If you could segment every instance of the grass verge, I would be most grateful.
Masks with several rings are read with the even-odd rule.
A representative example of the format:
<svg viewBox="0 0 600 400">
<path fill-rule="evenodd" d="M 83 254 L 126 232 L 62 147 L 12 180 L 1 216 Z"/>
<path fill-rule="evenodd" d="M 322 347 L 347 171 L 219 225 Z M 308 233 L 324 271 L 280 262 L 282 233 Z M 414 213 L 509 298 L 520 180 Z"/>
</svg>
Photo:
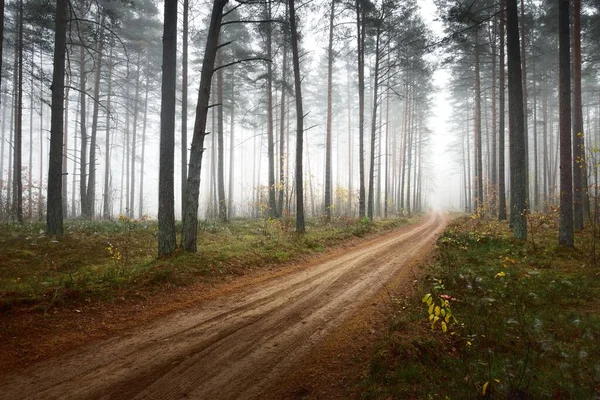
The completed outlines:
<svg viewBox="0 0 600 400">
<path fill-rule="evenodd" d="M 600 270 L 592 266 L 586 249 L 591 248 L 589 232 L 578 233 L 577 248 L 571 249 L 557 247 L 555 219 L 534 217 L 535 241 L 526 242 L 513 240 L 505 223 L 463 218 L 453 221 L 437 242 L 439 254 L 420 283 L 419 293 L 407 299 L 397 300 L 389 332 L 385 339 L 379 343 L 368 374 L 360 385 L 364 398 L 439 399 L 494 398 L 525 399 L 553 398 L 558 399 L 591 399 L 600 395 L 600 302 Z"/>
<path fill-rule="evenodd" d="M 225 224 L 209 222 L 200 222 L 197 254 L 179 253 L 170 258 L 156 259 L 157 223 L 147 220 L 133 220 L 122 217 L 117 221 L 66 221 L 66 235 L 59 239 L 46 236 L 42 224 L 6 225 L 0 228 L 0 313 L 9 313 L 16 308 L 47 312 L 51 307 L 72 306 L 98 301 L 108 301 L 135 296 L 145 296 L 153 291 L 188 285 L 199 281 L 244 274 L 251 270 L 288 263 L 346 242 L 351 239 L 396 228 L 411 222 L 402 218 L 370 221 L 338 217 L 327 223 L 316 219 L 308 222 L 307 233 L 303 235 L 294 234 L 292 219 L 235 220 Z"/>
</svg>

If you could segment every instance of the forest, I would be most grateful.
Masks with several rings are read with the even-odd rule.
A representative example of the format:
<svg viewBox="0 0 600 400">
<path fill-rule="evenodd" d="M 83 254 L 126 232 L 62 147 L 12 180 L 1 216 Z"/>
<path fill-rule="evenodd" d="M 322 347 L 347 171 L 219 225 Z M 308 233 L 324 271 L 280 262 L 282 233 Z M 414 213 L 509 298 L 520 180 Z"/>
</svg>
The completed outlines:
<svg viewBox="0 0 600 400">
<path fill-rule="evenodd" d="M 158 396 L 172 387 L 159 382 L 180 379 L 173 398 L 286 398 L 290 396 L 361 398 L 590 398 L 600 393 L 600 352 L 588 345 L 600 336 L 597 271 L 600 255 L 600 0 L 328 0 L 0 0 L 0 340 L 8 344 L 1 352 L 0 397 L 91 398 L 105 392 L 118 398 Z M 138 328 L 132 342 L 110 343 L 98 354 L 85 347 Z M 69 361 L 63 377 L 56 373 L 55 357 L 76 348 L 81 359 Z M 372 321 L 371 305 L 383 315 L 362 332 L 350 321 Z M 88 386 L 71 379 L 80 372 L 103 375 Z M 137 357 L 146 370 L 134 373 L 124 366 Z M 345 328 L 359 339 L 332 341 Z M 175 349 L 153 344 L 172 338 L 178 341 Z M 361 355 L 340 357 L 337 371 L 332 352 Z M 576 359 L 590 361 L 585 368 L 575 369 Z M 262 366 L 249 372 L 252 356 Z M 183 359 L 199 357 L 188 370 Z M 199 330 L 194 340 L 186 337 L 187 330 Z M 308 375 L 311 368 L 327 372 Z"/>
</svg>

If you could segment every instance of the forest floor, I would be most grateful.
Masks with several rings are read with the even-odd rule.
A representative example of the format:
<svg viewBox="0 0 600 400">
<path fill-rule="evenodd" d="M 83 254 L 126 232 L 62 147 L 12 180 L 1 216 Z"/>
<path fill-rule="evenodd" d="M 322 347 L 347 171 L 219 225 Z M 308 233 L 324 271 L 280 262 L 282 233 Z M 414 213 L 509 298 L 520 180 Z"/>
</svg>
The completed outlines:
<svg viewBox="0 0 600 400">
<path fill-rule="evenodd" d="M 552 209 L 549 213 L 528 215 L 529 240 L 513 240 L 508 223 L 484 218 L 463 217 L 452 221 L 437 242 L 436 255 L 421 277 L 411 296 L 397 298 L 384 336 L 378 341 L 368 373 L 363 377 L 359 390 L 363 399 L 463 399 L 472 398 L 523 399 L 600 399 L 600 260 L 599 255 L 600 227 L 592 225 L 576 233 L 574 249 L 558 246 L 558 211 Z"/>
<path fill-rule="evenodd" d="M 262 242 L 276 242 L 262 254 L 257 243 L 244 244 L 245 233 L 230 242 L 219 239 L 205 245 L 205 257 L 212 261 L 210 268 L 223 270 L 223 275 L 237 275 L 232 272 L 261 258 L 268 265 L 297 260 L 282 268 L 259 268 L 239 276 L 216 280 L 207 278 L 186 284 L 180 281 L 199 275 L 180 269 L 166 276 L 159 268 L 172 260 L 132 262 L 136 249 L 142 248 L 135 233 L 141 222 L 120 221 L 131 226 L 124 238 L 118 234 L 108 235 L 112 243 L 84 249 L 91 258 L 109 256 L 109 265 L 91 270 L 74 261 L 74 255 L 66 262 L 43 262 L 44 269 L 22 278 L 6 278 L 11 251 L 19 252 L 17 260 L 41 256 L 30 248 L 62 246 L 56 241 L 37 238 L 35 230 L 26 238 L 34 243 L 29 249 L 5 246 L 3 285 L 14 288 L 3 292 L 0 334 L 3 345 L 0 349 L 1 370 L 6 371 L 0 378 L 0 398 L 130 398 L 137 395 L 148 399 L 168 391 L 170 398 L 199 397 L 235 398 L 270 395 L 274 397 L 320 397 L 324 390 L 339 396 L 345 381 L 348 390 L 360 375 L 348 379 L 344 358 L 352 357 L 362 373 L 370 358 L 370 347 L 389 306 L 391 290 L 405 287 L 407 291 L 417 280 L 418 272 L 411 265 L 426 253 L 446 222 L 442 217 L 430 218 L 363 242 L 351 238 L 374 231 L 381 232 L 408 221 L 387 222 L 374 227 L 364 223 L 326 233 L 317 229 L 317 237 L 305 237 L 300 248 L 287 247 L 299 237 L 287 241 L 286 227 L 264 225 Z M 254 249 L 231 266 L 228 246 Z M 345 244 L 319 256 L 313 256 L 340 242 Z M 200 268 L 200 258 L 184 263 Z M 0 238 L 6 243 L 18 236 L 13 234 Z M 216 263 L 210 250 L 212 245 L 221 263 Z M 31 290 L 17 290 L 23 280 Z M 93 246 L 90 240 L 81 240 L 81 246 Z M 344 343 L 357 351 L 347 353 Z M 45 255 L 44 259 L 63 259 L 59 257 Z M 279 260 L 264 260 L 266 254 Z M 155 283 L 153 291 L 148 290 L 149 283 Z M 207 229 L 217 231 L 223 228 L 214 226 Z M 338 375 L 331 373 L 337 363 Z M 193 256 L 179 255 L 184 261 Z M 363 334 L 366 327 L 371 336 Z"/>
</svg>

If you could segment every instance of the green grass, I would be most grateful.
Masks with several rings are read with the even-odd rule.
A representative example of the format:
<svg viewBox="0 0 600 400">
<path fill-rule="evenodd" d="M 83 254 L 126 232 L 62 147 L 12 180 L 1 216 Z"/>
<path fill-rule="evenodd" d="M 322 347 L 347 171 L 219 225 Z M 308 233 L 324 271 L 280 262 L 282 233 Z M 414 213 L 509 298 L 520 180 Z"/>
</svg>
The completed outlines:
<svg viewBox="0 0 600 400">
<path fill-rule="evenodd" d="M 180 252 L 169 258 L 157 259 L 157 223 L 152 221 L 137 221 L 123 218 L 118 221 L 67 221 L 65 227 L 66 233 L 61 239 L 45 236 L 43 224 L 3 225 L 0 229 L 0 312 L 9 312 L 15 307 L 45 311 L 52 307 L 68 306 L 95 301 L 108 301 L 127 296 L 136 296 L 171 287 L 188 285 L 203 280 L 212 280 L 227 276 L 242 275 L 252 270 L 279 265 L 322 252 L 353 237 L 390 230 L 408 223 L 407 219 L 377 220 L 373 223 L 350 218 L 334 218 L 329 224 L 317 219 L 307 221 L 307 234 L 299 235 L 294 232 L 294 220 L 287 218 L 275 220 L 269 219 L 254 220 L 238 219 L 225 224 L 213 222 L 200 222 L 199 227 L 198 252 L 194 254 Z"/>
<path fill-rule="evenodd" d="M 439 256 L 421 280 L 419 293 L 412 298 L 399 300 L 388 336 L 378 346 L 369 374 L 362 383 L 363 398 L 464 399 L 468 398 L 589 399 L 600 395 L 600 278 L 600 271 L 588 262 L 590 258 L 582 248 L 591 240 L 586 232 L 578 235 L 576 249 L 566 249 L 556 246 L 556 227 L 552 218 L 536 227 L 535 243 L 512 240 L 506 224 L 463 218 L 452 223 L 438 241 Z M 428 318 L 428 306 L 421 301 L 428 292 L 438 305 L 441 295 L 450 296 L 449 306 L 457 322 L 450 319 L 447 332 L 443 332 L 438 322 L 432 331 Z"/>
</svg>

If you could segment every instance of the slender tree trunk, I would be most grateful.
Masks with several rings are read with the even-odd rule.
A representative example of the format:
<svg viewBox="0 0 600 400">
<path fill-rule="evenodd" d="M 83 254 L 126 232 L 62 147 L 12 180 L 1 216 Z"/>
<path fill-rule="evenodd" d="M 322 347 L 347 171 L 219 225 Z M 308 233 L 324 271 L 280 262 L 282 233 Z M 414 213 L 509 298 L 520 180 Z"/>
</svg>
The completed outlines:
<svg viewBox="0 0 600 400">
<path fill-rule="evenodd" d="M 19 0 L 18 41 L 16 51 L 16 57 L 18 57 L 18 71 L 14 71 L 18 74 L 16 107 L 15 112 L 15 134 L 13 146 L 14 153 L 13 162 L 13 192 L 12 190 L 13 199 L 12 203 L 13 209 L 13 216 L 19 223 L 23 224 L 23 217 L 22 194 L 23 190 L 22 183 L 22 110 L 23 106 L 22 102 L 23 92 L 23 0 Z"/>
<path fill-rule="evenodd" d="M 170 255 L 175 250 L 176 244 L 174 207 L 174 147 L 175 113 L 177 62 L 177 0 L 165 0 L 164 9 L 164 24 L 163 41 L 161 107 L 160 138 L 159 190 L 158 225 L 158 256 Z"/>
<path fill-rule="evenodd" d="M 49 235 L 63 235 L 63 229 L 62 176 L 63 122 L 64 92 L 65 62 L 66 48 L 66 38 L 68 11 L 68 0 L 57 0 L 56 5 L 53 75 L 51 89 L 52 94 L 51 113 L 51 130 L 48 180 L 47 211 L 46 216 L 47 220 L 46 231 Z"/>
<path fill-rule="evenodd" d="M 100 37 L 98 45 L 98 58 L 95 63 L 94 97 L 96 100 L 93 105 L 92 124 L 90 143 L 89 172 L 86 197 L 88 205 L 89 217 L 93 219 L 95 212 L 96 173 L 96 150 L 99 110 L 100 86 L 102 62 L 102 58 L 104 47 L 103 33 L 101 27 Z M 101 20 L 101 25 L 104 25 L 104 15 Z"/>
<path fill-rule="evenodd" d="M 278 200 L 279 209 L 276 215 L 283 216 L 283 208 L 284 190 L 286 182 L 286 176 L 285 161 L 289 157 L 285 149 L 286 142 L 285 137 L 285 117 L 286 113 L 285 107 L 287 87 L 287 78 L 288 70 L 287 59 L 288 29 L 287 25 L 288 17 L 288 5 L 286 1 L 285 6 L 285 18 L 286 24 L 283 25 L 283 59 L 281 75 L 281 96 L 279 130 L 279 202 Z"/>
<path fill-rule="evenodd" d="M 137 155 L 136 151 L 137 149 L 137 134 L 138 126 L 139 104 L 140 79 L 141 75 L 141 64 L 140 55 L 139 51 L 137 55 L 136 72 L 136 78 L 134 98 L 133 117 L 133 122 L 131 146 L 130 186 L 129 184 L 130 192 L 128 210 L 129 210 L 128 215 L 130 218 L 134 218 L 135 200 L 135 188 L 136 184 L 135 180 L 136 170 L 135 170 Z"/>
<path fill-rule="evenodd" d="M 499 91 L 499 120 L 498 143 L 499 150 L 498 159 L 498 212 L 499 220 L 507 220 L 507 215 L 505 177 L 505 90 L 505 15 L 504 11 L 499 14 L 500 24 L 500 42 Z"/>
<path fill-rule="evenodd" d="M 224 164 L 224 125 L 223 102 L 223 70 L 218 68 L 217 75 L 217 101 L 219 105 L 217 110 L 218 114 L 218 164 L 217 175 L 218 184 L 219 218 L 222 222 L 227 222 L 227 201 L 225 197 Z M 222 58 L 222 50 L 217 52 L 217 66 L 220 67 L 223 65 Z M 274 201 L 274 190 L 273 192 L 273 203 Z M 270 69 L 271 63 L 268 63 Z M 274 189 L 274 181 L 273 183 L 273 191 Z M 273 207 L 273 213 L 275 210 Z"/>
<path fill-rule="evenodd" d="M 490 167 L 491 171 L 491 186 L 492 190 L 491 201 L 491 212 L 493 215 L 497 215 L 498 181 L 498 146 L 497 133 L 498 131 L 497 124 L 497 51 L 496 43 L 497 38 L 496 33 L 496 28 L 495 19 L 492 25 L 490 39 L 492 54 L 492 139 Z"/>
<path fill-rule="evenodd" d="M 534 150 L 533 148 L 534 162 L 534 184 L 533 209 L 539 212 L 539 200 L 540 196 L 539 173 L 538 150 L 538 143 L 537 120 L 537 92 L 536 83 L 537 79 L 536 72 L 536 65 L 534 60 L 531 64 L 532 68 L 533 82 L 532 81 L 533 87 L 532 86 L 533 96 L 533 142 Z"/>
<path fill-rule="evenodd" d="M 370 161 L 369 183 L 368 194 L 368 210 L 367 214 L 369 219 L 372 221 L 374 217 L 374 191 L 375 169 L 375 156 L 376 150 L 377 126 L 378 91 L 380 56 L 381 21 L 377 21 L 376 45 L 375 50 L 375 63 L 373 89 L 373 109 L 371 121 L 371 138 Z"/>
<path fill-rule="evenodd" d="M 517 7 L 516 0 L 508 0 L 507 15 L 507 41 L 508 63 L 509 109 L 510 160 L 511 192 L 511 206 L 510 219 L 513 230 L 513 237 L 520 239 L 527 239 L 527 225 L 526 214 L 528 210 L 527 200 L 528 176 L 527 158 L 525 145 L 526 137 L 523 98 L 521 70 L 521 63 L 519 51 L 519 41 Z"/>
<path fill-rule="evenodd" d="M 350 90 L 350 84 L 351 80 L 350 73 L 350 68 L 347 64 L 347 102 L 348 136 L 348 215 L 353 215 L 353 179 L 354 175 L 353 168 L 353 145 L 352 122 L 352 117 L 351 100 L 352 98 Z"/>
<path fill-rule="evenodd" d="M 325 194 L 324 199 L 325 213 L 327 221 L 331 221 L 332 195 L 332 173 L 331 169 L 332 157 L 332 125 L 333 79 L 333 40 L 334 28 L 335 6 L 335 0 L 331 0 L 330 16 L 329 23 L 328 63 L 327 92 L 327 111 L 326 134 L 325 176 Z"/>
<path fill-rule="evenodd" d="M 275 190 L 275 157 L 274 150 L 275 146 L 274 142 L 273 109 L 273 94 L 272 83 L 273 79 L 272 62 L 267 62 L 267 83 L 266 87 L 267 107 L 267 130 L 268 164 L 268 208 L 269 216 L 273 218 L 277 217 L 277 212 Z M 266 47 L 267 59 L 271 61 L 272 55 L 272 35 L 271 10 L 271 1 L 267 0 L 265 3 L 266 25 Z"/>
<path fill-rule="evenodd" d="M 86 99 L 85 54 L 85 49 L 83 45 L 81 45 L 79 58 L 80 66 L 80 122 L 81 144 L 80 157 L 80 194 L 81 210 L 83 218 L 91 218 L 91 212 L 88 201 L 87 192 L 87 144 L 86 115 Z"/>
<path fill-rule="evenodd" d="M 364 93 L 365 89 L 364 76 L 364 57 L 365 35 L 365 13 L 363 7 L 360 2 L 360 0 L 356 0 L 357 32 L 357 38 L 358 42 L 357 46 L 358 58 L 358 81 L 359 103 L 359 217 L 362 218 L 365 216 L 365 176 L 364 153 Z"/>
<path fill-rule="evenodd" d="M 282 71 L 281 78 L 282 82 L 280 112 L 280 144 L 279 155 L 279 184 L 278 215 L 282 217 L 284 208 L 284 190 L 286 183 L 286 175 L 285 160 L 288 160 L 289 155 L 285 150 L 286 141 L 285 138 L 286 96 L 287 86 L 287 76 L 288 72 L 287 57 L 288 29 L 287 25 L 288 17 L 288 5 L 286 1 L 285 8 L 285 19 L 283 39 L 283 52 Z"/>
<path fill-rule="evenodd" d="M 303 189 L 303 120 L 304 116 L 303 111 L 301 84 L 300 67 L 298 45 L 298 33 L 296 25 L 296 19 L 295 0 L 289 0 L 290 23 L 291 37 L 292 57 L 294 73 L 296 109 L 297 126 L 296 141 L 296 172 L 295 176 L 296 184 L 296 232 L 301 233 L 305 232 L 304 202 Z"/>
<path fill-rule="evenodd" d="M 206 134 L 206 125 L 211 82 L 214 68 L 223 11 L 228 0 L 215 0 L 213 7 L 204 56 L 196 112 L 196 116 L 191 147 L 186 195 L 187 196 L 183 215 L 182 247 L 187 251 L 193 252 L 197 251 L 197 227 L 198 203 L 202 157 L 204 149 L 204 141 Z"/>
<path fill-rule="evenodd" d="M 570 14 L 569 0 L 559 0 L 559 90 L 560 124 L 560 212 L 559 235 L 559 244 L 565 246 L 570 247 L 574 247 L 573 229 L 574 231 L 573 218 L 574 214 L 573 209 L 573 191 L 571 147 L 571 87 L 570 64 L 570 51 L 569 12 Z"/>
<path fill-rule="evenodd" d="M 475 31 L 475 44 L 474 53 L 475 61 L 474 66 L 475 78 L 474 121 L 474 129 L 475 137 L 474 142 L 475 146 L 475 181 L 476 187 L 475 208 L 474 212 L 484 214 L 483 179 L 482 144 L 481 121 L 481 90 L 480 67 L 479 31 L 477 28 Z"/>
<path fill-rule="evenodd" d="M 228 191 L 228 203 L 227 210 L 229 219 L 233 218 L 234 215 L 233 210 L 234 182 L 234 168 L 235 164 L 234 159 L 235 144 L 234 146 L 235 132 L 235 67 L 232 67 L 231 78 L 230 122 L 229 164 Z"/>
<path fill-rule="evenodd" d="M 582 102 L 582 86 L 581 82 L 582 76 L 581 66 L 582 62 L 581 49 L 581 0 L 573 0 L 574 12 L 573 41 L 573 161 L 573 175 L 574 229 L 579 230 L 583 229 L 584 225 L 584 209 L 588 211 L 587 197 L 586 193 L 587 181 L 585 154 Z"/>
<path fill-rule="evenodd" d="M 149 61 L 149 54 L 147 54 L 146 65 L 145 99 L 144 100 L 144 110 L 142 128 L 142 147 L 141 154 L 140 177 L 139 207 L 139 215 L 140 220 L 144 215 L 144 189 L 145 171 L 146 141 L 147 118 L 148 110 L 148 100 L 150 89 L 150 87 L 149 80 L 150 82 L 149 73 L 150 66 Z"/>
<path fill-rule="evenodd" d="M 110 122 L 111 118 L 110 113 L 106 112 L 106 119 L 105 150 L 104 186 L 103 201 L 103 219 L 110 219 L 111 214 L 110 180 L 109 182 L 110 172 L 110 162 L 111 158 L 110 143 Z M 108 69 L 108 75 L 107 80 L 108 84 L 107 93 L 107 109 L 111 111 L 112 81 L 113 64 L 112 60 L 113 54 L 113 49 L 111 45 L 109 56 Z"/>
<path fill-rule="evenodd" d="M 73 159 L 72 174 L 73 178 L 71 182 L 71 217 L 75 218 L 78 214 L 77 210 L 77 195 L 76 191 L 77 185 L 75 177 L 77 176 L 77 169 L 76 154 L 75 152 L 78 147 L 77 135 L 78 131 L 79 124 L 78 119 L 78 114 L 80 103 L 81 96 L 77 96 L 77 105 L 75 111 L 76 115 L 75 120 L 75 124 L 73 152 Z"/>
<path fill-rule="evenodd" d="M 187 136 L 188 102 L 188 46 L 189 16 L 189 0 L 183 0 L 183 24 L 182 47 L 182 102 L 181 111 L 182 115 L 181 126 L 181 205 L 182 213 L 185 206 L 187 183 L 187 160 L 188 156 L 187 143 Z"/>
<path fill-rule="evenodd" d="M 63 210 L 64 216 L 68 216 L 68 161 L 68 149 L 69 123 L 68 125 L 69 117 L 69 88 L 66 88 L 64 96 L 64 122 L 65 120 L 64 127 L 63 143 L 62 154 L 62 198 Z M 74 176 L 72 178 L 74 181 Z"/>
<path fill-rule="evenodd" d="M 28 182 L 28 212 L 27 218 L 31 221 L 33 214 L 33 204 L 32 199 L 33 183 L 32 179 L 33 171 L 33 113 L 34 106 L 33 99 L 33 85 L 34 67 L 32 61 L 30 81 L 31 91 L 30 95 L 29 126 L 29 158 L 28 163 L 29 167 Z M 32 60 L 34 57 L 34 47 L 32 47 Z M 40 162 L 42 158 L 41 150 L 40 153 Z M 40 183 L 41 186 L 41 180 Z"/>
</svg>

